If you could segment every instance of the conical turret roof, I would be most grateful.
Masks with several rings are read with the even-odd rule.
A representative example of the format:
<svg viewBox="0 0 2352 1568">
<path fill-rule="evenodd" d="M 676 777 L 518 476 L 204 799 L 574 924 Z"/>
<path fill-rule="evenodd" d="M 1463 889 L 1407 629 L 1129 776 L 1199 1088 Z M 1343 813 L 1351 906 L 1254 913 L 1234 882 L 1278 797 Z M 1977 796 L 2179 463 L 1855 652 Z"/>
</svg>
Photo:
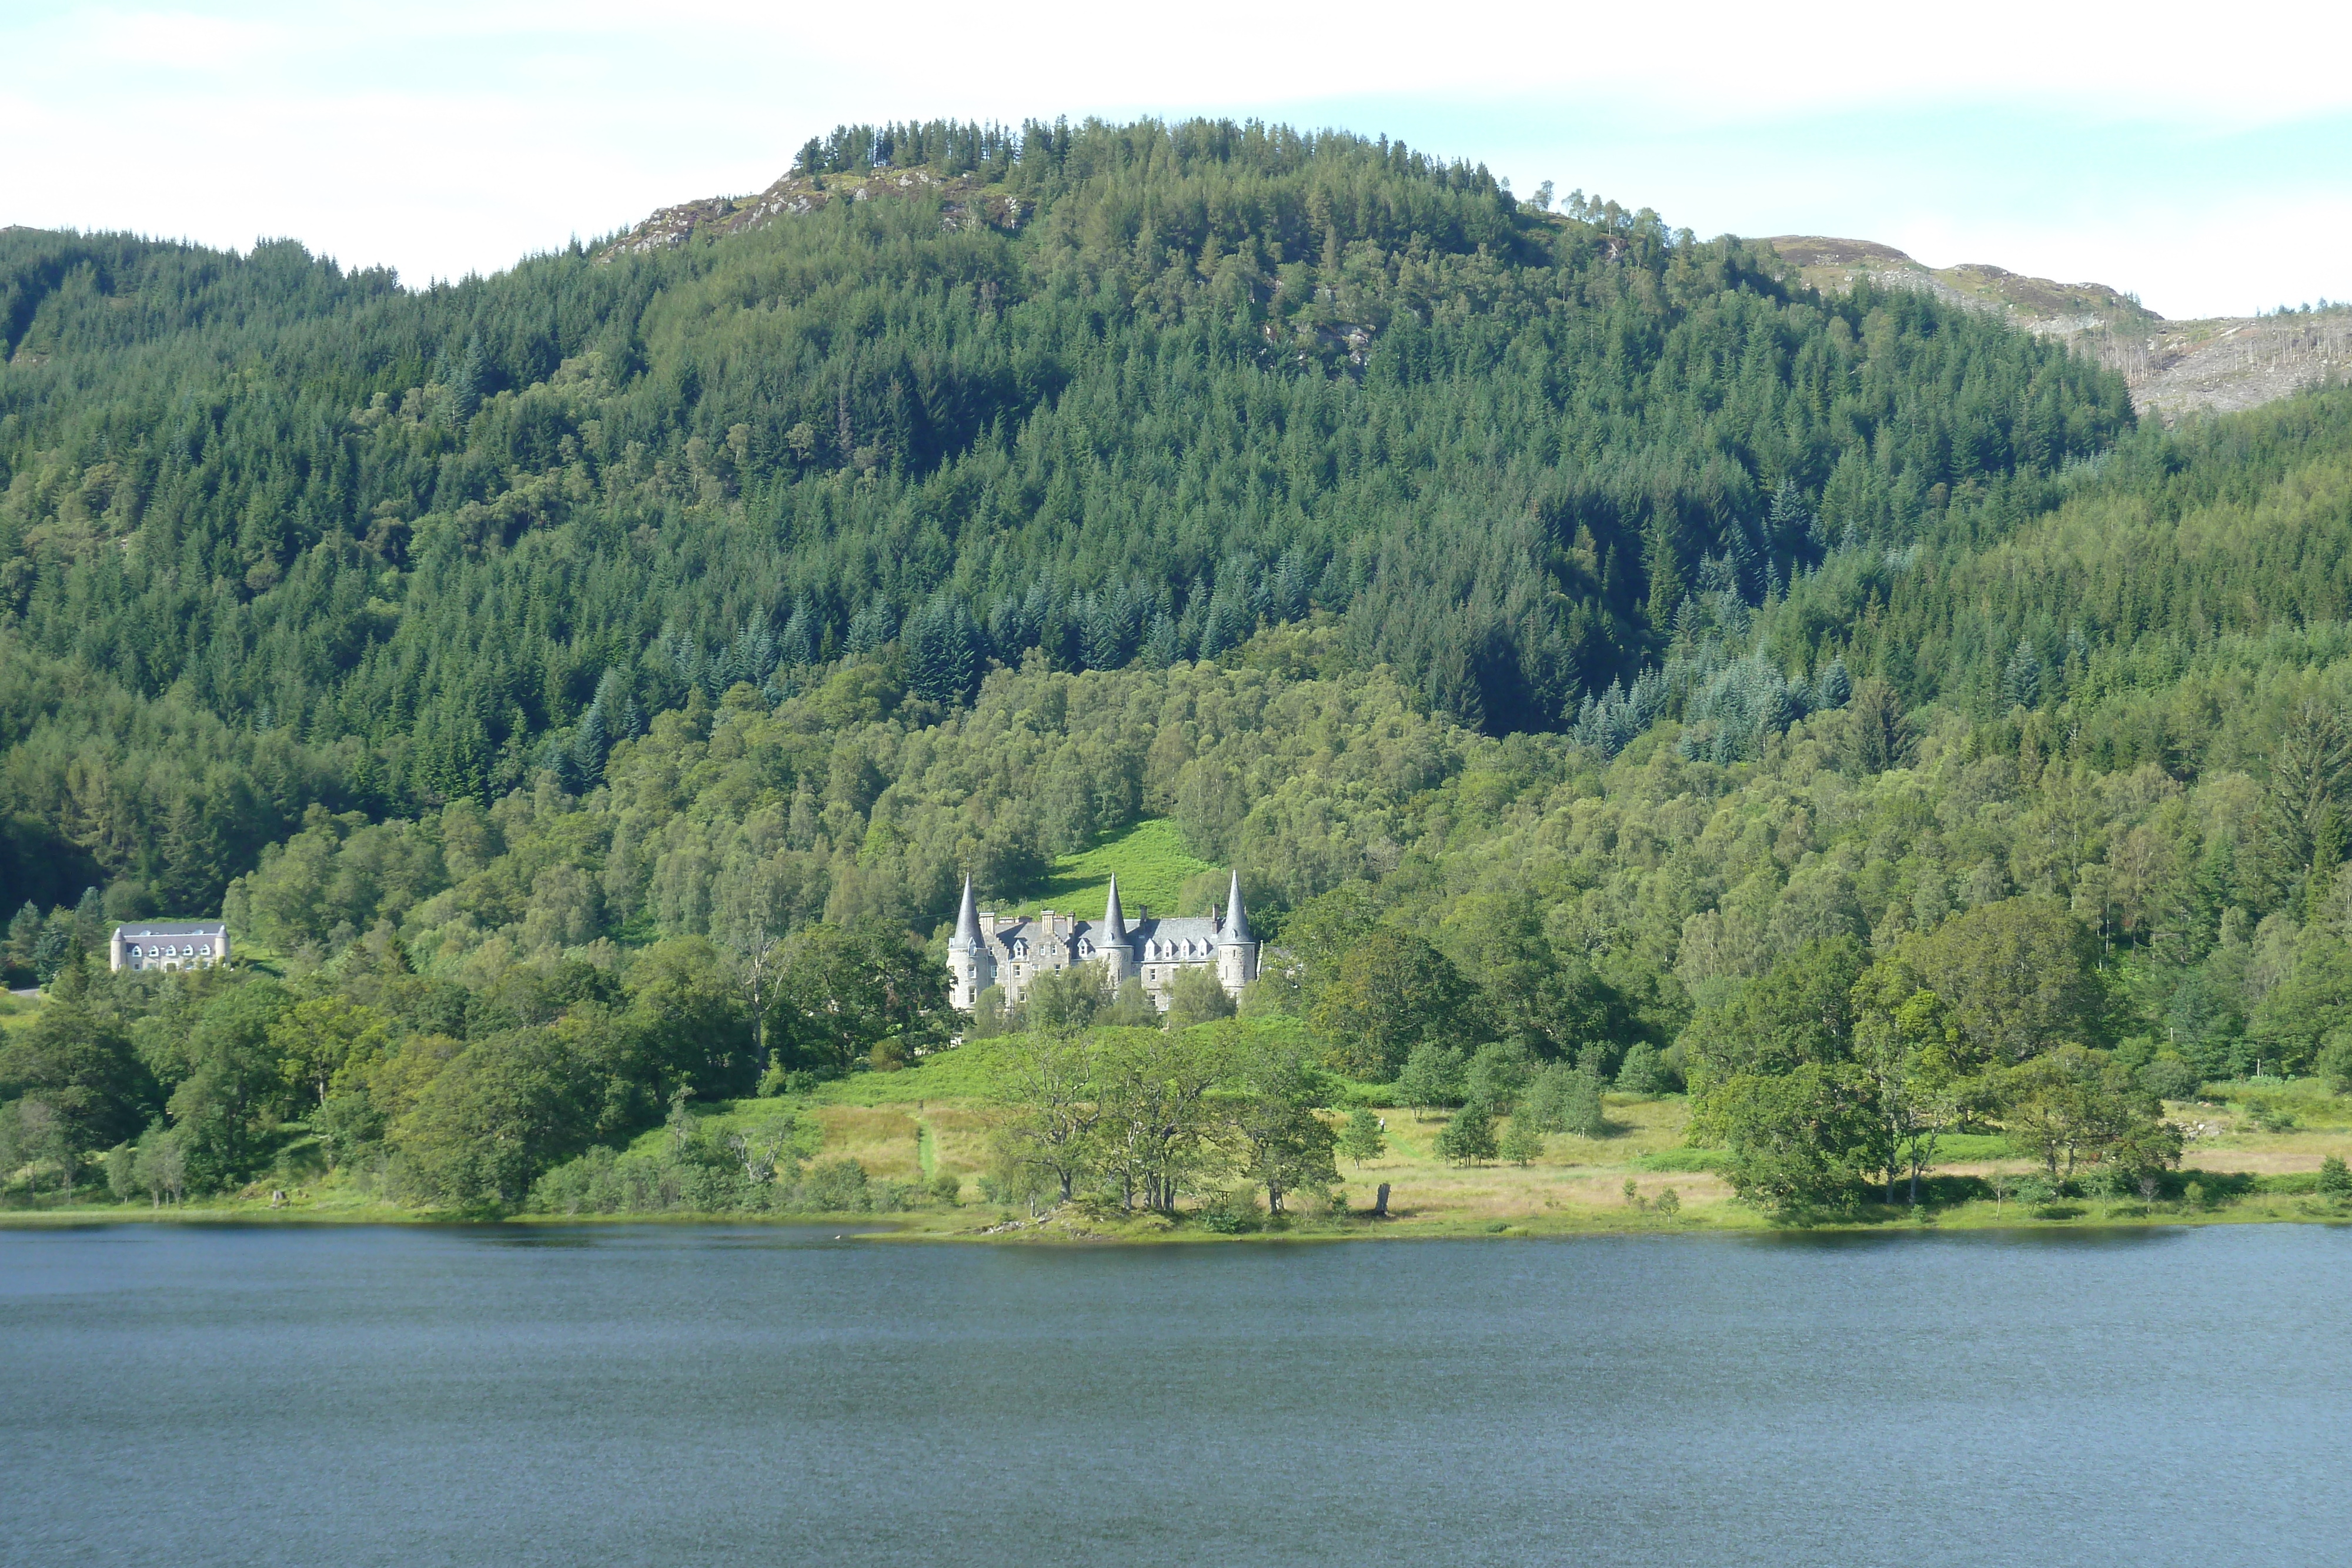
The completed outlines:
<svg viewBox="0 0 2352 1568">
<path fill-rule="evenodd" d="M 1109 943 L 1124 943 L 1128 937 L 1128 929 L 1125 922 L 1117 887 L 1116 873 L 1110 879 L 1104 922 L 1105 931 L 1095 939 L 1097 946 Z"/>
<path fill-rule="evenodd" d="M 954 950 L 970 950 L 982 946 L 976 901 L 971 877 L 967 875 L 963 886 L 956 930 L 949 946 Z"/>
<path fill-rule="evenodd" d="M 1255 938 L 1250 930 L 1244 904 L 1238 873 L 1236 868 L 1232 875 L 1228 902 L 1219 937 L 1221 943 L 1230 945 L 1246 945 L 1254 943 Z"/>
</svg>

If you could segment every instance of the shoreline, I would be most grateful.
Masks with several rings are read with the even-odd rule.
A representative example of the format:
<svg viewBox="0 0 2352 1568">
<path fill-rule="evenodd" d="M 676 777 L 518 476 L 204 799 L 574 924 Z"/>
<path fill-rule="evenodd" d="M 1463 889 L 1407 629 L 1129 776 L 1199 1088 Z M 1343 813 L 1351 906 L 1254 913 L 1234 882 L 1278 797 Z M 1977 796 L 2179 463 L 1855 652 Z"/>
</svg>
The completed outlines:
<svg viewBox="0 0 2352 1568">
<path fill-rule="evenodd" d="M 1991 1211 L 1991 1205 L 1969 1204 L 1915 1218 L 1908 1214 L 1876 1217 L 1839 1214 L 1796 1221 L 1751 1213 L 1621 1218 L 1602 1209 L 1559 1210 L 1512 1218 L 1475 1220 L 1401 1211 L 1380 1222 L 1363 1211 L 1226 1233 L 1161 1218 L 1048 1212 L 1036 1218 L 948 1225 L 945 1212 L 880 1215 L 859 1211 L 790 1214 L 728 1212 L 546 1214 L 209 1206 L 161 1210 L 105 1207 L 0 1212 L 0 1231 L 35 1231 L 142 1224 L 249 1228 L 374 1226 L 457 1229 L 643 1226 L 845 1228 L 848 1239 L 1013 1246 L 1187 1245 L 1424 1239 L 1499 1240 L 1600 1237 L 1876 1235 L 1998 1232 L 2011 1234 L 2200 1228 L 2221 1225 L 2292 1224 L 2352 1227 L 2352 1205 L 2331 1206 L 2282 1197 L 2189 1211 L 2173 1205 L 2079 1206 L 2081 1212 L 2046 1217 Z"/>
</svg>

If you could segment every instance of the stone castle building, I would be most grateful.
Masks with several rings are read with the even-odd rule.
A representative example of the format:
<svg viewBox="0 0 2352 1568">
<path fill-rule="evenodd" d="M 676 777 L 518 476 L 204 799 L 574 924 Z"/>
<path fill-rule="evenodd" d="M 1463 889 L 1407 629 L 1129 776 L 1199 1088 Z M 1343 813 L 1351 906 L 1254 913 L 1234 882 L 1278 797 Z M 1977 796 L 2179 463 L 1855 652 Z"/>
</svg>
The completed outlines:
<svg viewBox="0 0 2352 1568">
<path fill-rule="evenodd" d="M 176 969 L 209 967 L 226 961 L 230 955 L 229 936 L 224 922 L 150 922 L 117 925 L 110 945 L 110 969 Z"/>
<path fill-rule="evenodd" d="M 1187 968 L 1211 969 L 1228 994 L 1236 997 L 1258 974 L 1259 943 L 1249 928 L 1236 870 L 1223 910 L 1195 917 L 1152 917 L 1147 906 L 1131 924 L 1124 916 L 1114 875 L 1102 921 L 1085 921 L 1047 909 L 1034 917 L 1000 916 L 978 908 L 969 877 L 964 885 L 955 933 L 949 945 L 952 1006 L 969 1010 L 988 986 L 1000 986 L 1008 1002 L 1019 1001 L 1036 975 L 1082 963 L 1100 964 L 1114 992 L 1125 983 L 1139 983 L 1158 1009 L 1166 1010 L 1176 975 Z"/>
</svg>

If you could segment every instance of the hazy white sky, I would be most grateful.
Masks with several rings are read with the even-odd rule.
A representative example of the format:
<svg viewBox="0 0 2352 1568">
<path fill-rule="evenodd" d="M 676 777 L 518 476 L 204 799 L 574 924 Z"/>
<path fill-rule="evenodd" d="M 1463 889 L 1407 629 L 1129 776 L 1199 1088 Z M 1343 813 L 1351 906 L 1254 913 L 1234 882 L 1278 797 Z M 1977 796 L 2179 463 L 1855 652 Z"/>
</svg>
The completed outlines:
<svg viewBox="0 0 2352 1568">
<path fill-rule="evenodd" d="M 1822 233 L 1879 239 L 1937 266 L 1969 260 L 2134 290 L 2166 316 L 2234 314 L 2352 291 L 2352 7 L 2257 0 L 2217 6 L 1990 3 L 1904 9 L 1719 4 L 1274 6 L 1214 3 L 1174 6 L 775 4 L 683 0 L 656 7 L 587 0 L 414 0 L 403 5 L 227 0 L 118 7 L 7 0 L 0 19 L 0 224 L 127 229 L 232 246 L 288 235 L 352 265 L 391 263 L 410 281 L 504 267 L 524 254 L 621 228 L 659 204 L 765 186 L 804 139 L 842 120 L 1213 113 L 1338 125 L 1486 162 L 1524 193 L 1544 179 L 1644 205 L 1704 234 Z"/>
</svg>

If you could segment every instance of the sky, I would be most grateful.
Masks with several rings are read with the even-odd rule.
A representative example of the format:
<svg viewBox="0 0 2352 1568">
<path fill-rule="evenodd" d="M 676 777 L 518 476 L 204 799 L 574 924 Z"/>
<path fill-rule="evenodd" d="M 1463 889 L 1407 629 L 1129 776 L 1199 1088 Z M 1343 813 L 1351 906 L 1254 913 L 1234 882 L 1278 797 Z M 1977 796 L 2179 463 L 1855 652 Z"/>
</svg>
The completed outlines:
<svg viewBox="0 0 2352 1568">
<path fill-rule="evenodd" d="M 2126 290 L 2177 320 L 2352 296 L 2352 6 L 2251 0 L 2200 5 L 1984 0 L 1969 7 L 1866 8 L 1735 4 L 1268 6 L 1205 0 L 1181 6 L 787 4 L 676 0 L 656 6 L 600 0 L 260 0 L 116 6 L 6 0 L 0 28 L 0 224 L 133 231 L 236 247 L 289 235 L 350 266 L 393 265 L 410 284 L 506 267 L 526 255 L 620 230 L 662 204 L 765 187 L 805 139 L 846 120 L 1218 115 L 1345 128 L 1486 163 L 1525 194 L 1543 180 L 1641 206 L 1702 234 L 1814 234 L 1880 240 L 1936 267 L 1971 261 Z"/>
</svg>

